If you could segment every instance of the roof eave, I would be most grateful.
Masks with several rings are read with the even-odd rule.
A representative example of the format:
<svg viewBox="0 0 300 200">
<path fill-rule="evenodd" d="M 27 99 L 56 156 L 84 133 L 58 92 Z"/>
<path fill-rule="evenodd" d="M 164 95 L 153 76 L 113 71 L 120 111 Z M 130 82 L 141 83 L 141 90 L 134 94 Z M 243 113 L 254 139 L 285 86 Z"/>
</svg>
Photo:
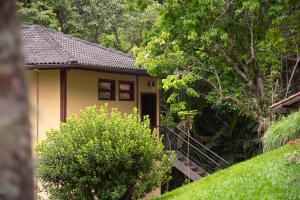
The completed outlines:
<svg viewBox="0 0 300 200">
<path fill-rule="evenodd" d="M 300 92 L 297 93 L 296 93 L 276 103 L 270 106 L 270 108 L 273 112 L 278 113 L 282 113 L 286 112 L 286 109 L 282 107 L 289 105 L 298 101 L 300 101 Z"/>
<path fill-rule="evenodd" d="M 149 76 L 146 69 L 141 69 L 135 68 L 137 69 L 129 68 L 123 68 L 107 66 L 91 65 L 83 64 L 65 63 L 61 63 L 59 64 L 25 64 L 25 67 L 28 69 L 74 69 L 82 70 L 95 71 L 103 72 L 120 73 L 130 74 L 139 75 L 144 75 Z"/>
</svg>

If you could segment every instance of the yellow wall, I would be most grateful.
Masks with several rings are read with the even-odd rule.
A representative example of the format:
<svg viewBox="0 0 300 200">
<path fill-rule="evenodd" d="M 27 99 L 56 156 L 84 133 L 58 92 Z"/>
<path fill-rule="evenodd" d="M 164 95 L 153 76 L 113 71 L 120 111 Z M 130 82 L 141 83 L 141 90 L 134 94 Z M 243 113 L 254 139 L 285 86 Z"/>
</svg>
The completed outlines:
<svg viewBox="0 0 300 200">
<path fill-rule="evenodd" d="M 134 85 L 136 85 L 136 77 L 133 75 L 127 75 L 108 73 L 88 71 L 78 70 L 69 70 L 67 73 L 67 116 L 74 114 L 78 114 L 80 110 L 87 106 L 94 105 L 103 105 L 108 102 L 109 108 L 118 108 L 122 112 L 126 113 L 130 113 L 135 106 L 136 108 L 136 92 L 134 95 L 134 101 L 118 101 L 118 92 L 117 88 L 118 84 L 116 81 L 116 101 L 110 101 L 98 100 L 98 79 L 124 80 L 127 81 L 134 81 Z"/>
<path fill-rule="evenodd" d="M 155 79 L 147 76 L 138 76 L 134 75 L 120 74 L 100 72 L 89 71 L 75 70 L 69 70 L 67 73 L 67 116 L 74 114 L 79 114 L 79 111 L 85 107 L 91 105 L 95 105 L 100 106 L 106 103 L 108 104 L 109 108 L 118 108 L 122 112 L 131 113 L 134 107 L 141 108 L 141 93 L 152 93 L 157 95 L 157 118 L 157 124 L 159 124 L 159 94 L 157 86 L 148 86 L 148 82 L 155 82 Z M 105 79 L 116 80 L 116 92 L 115 101 L 110 101 L 98 100 L 98 79 Z M 134 81 L 134 101 L 119 101 L 118 86 L 118 80 Z M 158 188 L 153 191 L 147 194 L 142 200 L 147 200 L 159 196 L 161 192 L 160 188 Z"/>
<path fill-rule="evenodd" d="M 60 120 L 60 74 L 59 70 L 43 70 L 35 71 L 29 70 L 28 73 L 29 100 L 30 102 L 30 114 L 33 145 L 35 147 L 38 140 L 46 139 L 46 132 L 52 128 L 58 128 Z"/>
<path fill-rule="evenodd" d="M 110 108 L 117 108 L 122 112 L 130 113 L 134 107 L 140 108 L 141 104 L 141 93 L 152 93 L 157 94 L 157 124 L 159 124 L 159 93 L 157 87 L 148 86 L 148 82 L 155 82 L 155 79 L 147 76 L 138 76 L 134 75 L 110 73 L 79 70 L 67 70 L 67 116 L 74 114 L 78 114 L 80 110 L 88 106 L 95 105 L 100 106 L 107 102 Z M 33 148 L 35 148 L 38 141 L 46 138 L 46 132 L 52 128 L 58 128 L 60 120 L 60 70 L 28 70 L 28 87 L 29 87 L 30 115 L 32 132 Z M 116 101 L 108 101 L 98 100 L 98 79 L 109 79 L 116 80 Z M 118 80 L 134 81 L 134 101 L 119 101 L 118 90 Z M 158 188 L 142 199 L 148 199 L 160 194 L 160 188 Z"/>
<path fill-rule="evenodd" d="M 28 93 L 30 109 L 30 120 L 31 124 L 32 142 L 33 146 L 35 146 L 37 141 L 37 77 L 36 73 L 38 72 L 34 72 L 30 70 L 27 74 L 28 84 Z"/>
<path fill-rule="evenodd" d="M 103 72 L 88 71 L 78 70 L 68 70 L 67 75 L 67 116 L 74 114 L 79 114 L 79 111 L 87 106 L 94 105 L 100 106 L 106 103 L 108 104 L 109 108 L 118 108 L 121 112 L 126 113 L 131 113 L 134 107 L 140 108 L 141 93 L 157 93 L 157 102 L 159 101 L 158 90 L 156 87 L 148 87 L 148 81 L 154 81 L 156 80 L 147 76 L 140 76 L 124 74 L 109 73 Z M 116 80 L 116 97 L 114 101 L 98 100 L 98 79 L 105 79 Z M 128 81 L 134 81 L 134 101 L 119 101 L 118 86 L 118 82 L 123 80 Z M 159 103 L 157 103 L 157 125 L 159 118 Z M 137 85 L 137 79 L 139 83 Z M 139 96 L 136 96 L 138 92 Z M 137 93 L 137 89 L 139 90 Z"/>
<path fill-rule="evenodd" d="M 141 93 L 152 93 L 157 94 L 157 124 L 159 124 L 159 93 L 157 87 L 148 86 L 149 82 L 155 82 L 155 79 L 147 76 L 139 76 L 133 75 L 101 72 L 78 70 L 67 70 L 67 116 L 71 116 L 73 114 L 79 114 L 79 111 L 87 106 L 95 105 L 100 106 L 108 103 L 109 108 L 117 108 L 124 113 L 131 113 L 134 107 L 141 108 Z M 45 132 L 53 128 L 58 128 L 60 120 L 60 71 L 55 69 L 51 70 L 28 70 L 29 99 L 31 107 L 30 117 L 31 117 L 33 145 L 35 146 L 38 140 L 44 139 L 46 136 Z M 109 79 L 116 80 L 116 101 L 110 101 L 98 100 L 98 79 Z M 119 101 L 118 86 L 118 80 L 134 81 L 134 101 Z"/>
</svg>

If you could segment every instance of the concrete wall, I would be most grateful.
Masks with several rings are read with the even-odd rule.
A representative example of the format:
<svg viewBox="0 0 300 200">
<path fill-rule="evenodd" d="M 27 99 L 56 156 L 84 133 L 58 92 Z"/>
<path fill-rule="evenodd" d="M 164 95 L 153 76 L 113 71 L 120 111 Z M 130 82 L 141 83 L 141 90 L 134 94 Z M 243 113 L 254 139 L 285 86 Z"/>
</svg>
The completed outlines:
<svg viewBox="0 0 300 200">
<path fill-rule="evenodd" d="M 68 70 L 67 75 L 67 116 L 74 114 L 79 114 L 79 111 L 87 106 L 93 105 L 97 105 L 98 107 L 107 103 L 110 108 L 118 108 L 121 112 L 126 113 L 131 113 L 134 107 L 140 108 L 141 104 L 140 100 L 142 93 L 153 93 L 157 94 L 157 102 L 159 102 L 159 98 L 158 91 L 157 87 L 148 86 L 148 81 L 152 82 L 156 80 L 147 76 L 140 76 L 124 74 L 109 73 L 103 72 L 86 71 L 80 70 Z M 116 81 L 116 97 L 114 101 L 98 100 L 98 79 L 108 79 Z M 118 81 L 134 81 L 134 101 L 119 101 Z M 159 103 L 157 103 L 157 125 L 159 122 Z"/>
<path fill-rule="evenodd" d="M 74 114 L 79 114 L 79 111 L 87 106 L 94 105 L 100 106 L 108 103 L 109 108 L 118 108 L 122 112 L 127 113 L 131 113 L 132 109 L 137 106 L 137 95 L 135 90 L 134 97 L 134 101 L 119 101 L 118 90 L 117 91 L 118 83 L 116 81 L 116 96 L 115 100 L 111 101 L 102 100 L 98 100 L 98 79 L 106 79 L 117 80 L 133 81 L 136 88 L 136 75 L 127 75 L 108 73 L 88 71 L 76 70 L 69 70 L 67 73 L 67 116 Z"/>
<path fill-rule="evenodd" d="M 147 76 L 138 76 L 134 75 L 110 73 L 78 70 L 67 70 L 67 105 L 66 109 L 67 113 L 67 117 L 73 114 L 79 114 L 80 110 L 88 106 L 95 105 L 100 106 L 108 103 L 109 108 L 117 108 L 122 112 L 127 113 L 131 113 L 134 107 L 140 108 L 141 104 L 140 100 L 142 93 L 152 93 L 157 94 L 157 124 L 159 124 L 159 93 L 157 87 L 149 86 L 148 83 L 155 82 L 155 79 Z M 56 129 L 59 127 L 60 119 L 60 70 L 28 70 L 28 89 L 30 105 L 30 116 L 33 148 L 36 147 L 37 142 L 46 138 L 46 132 L 52 128 Z M 109 79 L 116 80 L 116 101 L 108 101 L 98 100 L 98 79 Z M 118 80 L 134 81 L 134 101 L 119 101 L 118 86 Z M 144 200 L 160 195 L 160 188 L 158 188 L 145 196 Z"/>
<path fill-rule="evenodd" d="M 59 70 L 44 70 L 36 71 L 28 70 L 28 86 L 29 92 L 30 112 L 31 128 L 32 132 L 33 146 L 34 148 L 39 140 L 45 139 L 46 135 L 46 131 L 50 130 L 52 128 L 58 128 L 60 120 L 60 74 Z"/>
<path fill-rule="evenodd" d="M 159 124 L 159 93 L 156 86 L 150 86 L 147 84 L 155 82 L 155 79 L 147 76 L 139 76 L 133 75 L 101 72 L 78 70 L 67 70 L 67 105 L 66 109 L 67 113 L 67 117 L 73 114 L 79 114 L 80 110 L 86 107 L 86 106 L 97 105 L 98 107 L 107 103 L 110 108 L 117 108 L 124 113 L 131 113 L 134 107 L 141 108 L 141 93 L 152 93 L 157 94 L 157 124 Z M 46 132 L 52 128 L 58 128 L 60 120 L 60 72 L 57 68 L 52 70 L 28 70 L 28 85 L 29 89 L 30 113 L 31 122 L 32 126 L 33 146 L 35 146 L 38 140 L 43 140 L 46 136 Z M 114 101 L 110 101 L 98 100 L 98 79 L 107 79 L 116 80 L 116 97 Z M 119 80 L 134 81 L 134 101 L 119 101 L 118 84 Z"/>
</svg>

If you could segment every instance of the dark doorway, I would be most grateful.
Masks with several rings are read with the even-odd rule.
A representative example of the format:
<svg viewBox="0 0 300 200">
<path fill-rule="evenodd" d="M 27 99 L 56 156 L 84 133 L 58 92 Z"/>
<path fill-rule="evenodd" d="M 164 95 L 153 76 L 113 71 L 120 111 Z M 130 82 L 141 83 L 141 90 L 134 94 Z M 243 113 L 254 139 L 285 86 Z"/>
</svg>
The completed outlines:
<svg viewBox="0 0 300 200">
<path fill-rule="evenodd" d="M 153 127 L 157 126 L 157 110 L 156 112 L 157 105 L 156 94 L 142 94 L 141 97 L 141 115 L 142 117 L 148 115 L 150 120 L 150 126 Z"/>
</svg>

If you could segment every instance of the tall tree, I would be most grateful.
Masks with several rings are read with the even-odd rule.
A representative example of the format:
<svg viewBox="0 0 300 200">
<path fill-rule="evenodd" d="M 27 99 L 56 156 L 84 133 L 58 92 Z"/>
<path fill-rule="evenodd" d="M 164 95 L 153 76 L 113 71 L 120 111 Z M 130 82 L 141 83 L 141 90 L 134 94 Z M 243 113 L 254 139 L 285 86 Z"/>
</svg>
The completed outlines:
<svg viewBox="0 0 300 200">
<path fill-rule="evenodd" d="M 50 6 L 45 2 L 41 0 L 30 1 L 28 0 L 20 0 L 19 2 L 18 0 L 19 12 L 22 17 L 23 15 L 23 23 L 28 24 L 38 24 L 46 26 L 53 29 L 58 29 L 58 21 L 55 14 Z"/>
<path fill-rule="evenodd" d="M 21 50 L 19 35 L 19 21 L 17 12 L 16 1 L 12 0 L 2 0 L 0 3 L 0 199 L 7 200 L 29 200 L 33 199 L 33 185 L 31 152 L 30 125 L 29 127 L 28 113 L 27 90 L 25 81 L 23 60 Z"/>
<path fill-rule="evenodd" d="M 270 117 L 270 111 L 269 107 L 278 97 L 282 98 L 286 89 L 279 84 L 282 62 L 287 58 L 294 61 L 296 67 L 300 57 L 299 47 L 300 41 L 300 30 L 299 26 L 300 12 L 300 5 L 299 1 L 290 0 L 286 1 L 234 0 L 217 1 L 213 0 L 192 1 L 174 0 L 164 0 L 159 20 L 148 34 L 144 34 L 144 45 L 136 51 L 138 56 L 137 63 L 146 67 L 151 74 L 164 78 L 162 82 L 165 89 L 183 89 L 190 95 L 198 97 L 199 93 L 193 87 L 195 81 L 201 78 L 209 83 L 213 89 L 206 98 L 215 106 L 237 110 L 243 114 L 251 117 L 260 123 L 260 129 L 262 133 L 266 123 Z M 170 104 L 178 102 L 178 94 L 173 93 L 169 99 Z M 175 108 L 184 109 L 184 103 L 179 103 Z M 173 74 L 178 70 L 184 73 Z"/>
<path fill-rule="evenodd" d="M 40 24 L 89 41 L 97 43 L 125 52 L 130 52 L 134 45 L 139 45 L 142 40 L 142 32 L 150 29 L 158 14 L 159 4 L 154 2 L 150 4 L 142 11 L 135 8 L 123 0 L 35 0 L 29 1 L 19 0 L 20 10 L 23 20 L 27 24 Z"/>
</svg>

